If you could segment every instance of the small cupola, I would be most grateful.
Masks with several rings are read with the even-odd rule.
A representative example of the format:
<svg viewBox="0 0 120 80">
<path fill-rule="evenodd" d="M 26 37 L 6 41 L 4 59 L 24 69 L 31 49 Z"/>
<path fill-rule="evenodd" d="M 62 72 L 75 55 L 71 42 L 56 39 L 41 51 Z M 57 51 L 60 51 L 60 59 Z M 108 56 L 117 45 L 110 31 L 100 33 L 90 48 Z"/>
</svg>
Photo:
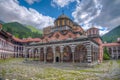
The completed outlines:
<svg viewBox="0 0 120 80">
<path fill-rule="evenodd" d="M 90 36 L 94 36 L 92 37 L 96 36 L 99 36 L 99 29 L 95 27 L 93 27 L 87 30 L 87 35 Z"/>
</svg>

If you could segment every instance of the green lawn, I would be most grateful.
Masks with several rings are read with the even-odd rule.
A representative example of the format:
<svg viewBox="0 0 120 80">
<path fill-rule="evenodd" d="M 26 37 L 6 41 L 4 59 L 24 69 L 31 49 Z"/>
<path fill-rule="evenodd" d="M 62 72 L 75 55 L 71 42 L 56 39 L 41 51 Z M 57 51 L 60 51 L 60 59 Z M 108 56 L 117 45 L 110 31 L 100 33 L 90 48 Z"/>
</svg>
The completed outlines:
<svg viewBox="0 0 120 80">
<path fill-rule="evenodd" d="M 116 62 L 120 64 L 120 60 L 116 60 L 118 61 Z"/>
<path fill-rule="evenodd" d="M 115 72 L 114 67 L 114 66 L 116 63 L 120 64 L 120 60 L 116 61 L 118 62 L 112 61 L 104 61 L 106 62 L 99 64 L 101 65 L 96 65 L 95 67 L 91 68 L 87 68 L 79 67 L 79 69 L 76 68 L 79 66 L 74 66 L 73 69 L 68 67 L 60 67 L 60 65 L 56 66 L 58 65 L 53 66 L 53 64 L 45 64 L 41 63 L 41 65 L 38 61 L 38 63 L 26 63 L 25 64 L 24 59 L 7 59 L 5 60 L 0 60 L 0 78 L 8 79 L 10 80 L 14 79 L 19 80 L 102 80 L 100 79 L 105 80 L 111 80 L 109 76 L 104 76 L 104 74 L 108 74 L 108 75 L 112 73 L 110 72 L 114 72 L 110 70 L 113 69 Z M 112 80 L 119 80 L 119 78 L 114 76 Z M 116 67 L 117 69 L 117 66 Z M 104 78 L 101 78 L 102 77 Z"/>
</svg>

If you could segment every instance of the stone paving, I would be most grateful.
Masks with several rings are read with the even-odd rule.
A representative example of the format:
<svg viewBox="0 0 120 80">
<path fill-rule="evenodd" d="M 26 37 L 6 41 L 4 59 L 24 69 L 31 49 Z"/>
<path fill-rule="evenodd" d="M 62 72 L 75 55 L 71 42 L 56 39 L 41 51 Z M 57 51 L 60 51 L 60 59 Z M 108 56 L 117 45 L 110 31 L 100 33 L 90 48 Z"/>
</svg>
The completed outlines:
<svg viewBox="0 0 120 80">
<path fill-rule="evenodd" d="M 46 63 L 46 64 L 38 62 L 39 61 L 30 61 L 24 62 L 24 60 L 22 59 L 11 59 L 11 60 L 0 62 L 0 80 L 120 80 L 120 60 L 118 61 L 113 60 L 109 61 L 106 61 L 99 65 L 97 65 L 91 68 L 85 67 L 81 67 L 74 65 L 71 63 L 55 63 L 57 64 L 50 63 Z"/>
</svg>

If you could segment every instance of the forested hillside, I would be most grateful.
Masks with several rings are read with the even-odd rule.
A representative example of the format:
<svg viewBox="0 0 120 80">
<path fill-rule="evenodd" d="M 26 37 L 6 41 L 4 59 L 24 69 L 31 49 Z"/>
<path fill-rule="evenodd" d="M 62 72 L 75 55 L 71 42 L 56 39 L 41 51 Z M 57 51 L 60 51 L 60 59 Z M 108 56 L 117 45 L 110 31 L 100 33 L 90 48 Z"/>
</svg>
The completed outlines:
<svg viewBox="0 0 120 80">
<path fill-rule="evenodd" d="M 120 26 L 117 26 L 117 27 L 110 31 L 106 34 L 102 36 L 103 41 L 112 42 L 116 42 L 117 38 L 120 37 Z"/>
<path fill-rule="evenodd" d="M 10 23 L 4 23 L 3 26 L 3 30 L 4 30 L 10 33 L 19 38 L 26 38 L 30 37 L 34 38 L 37 37 L 41 37 L 42 35 L 42 31 L 39 30 L 34 27 L 30 26 L 29 28 L 27 25 L 27 27 L 17 22 L 12 22 Z"/>
</svg>

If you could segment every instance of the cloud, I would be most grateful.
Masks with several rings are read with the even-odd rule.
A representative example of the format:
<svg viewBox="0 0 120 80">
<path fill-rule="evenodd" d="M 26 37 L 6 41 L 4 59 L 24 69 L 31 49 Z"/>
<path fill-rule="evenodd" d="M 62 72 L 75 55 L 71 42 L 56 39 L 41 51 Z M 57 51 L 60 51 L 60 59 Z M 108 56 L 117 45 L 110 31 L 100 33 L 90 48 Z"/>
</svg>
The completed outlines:
<svg viewBox="0 0 120 80">
<path fill-rule="evenodd" d="M 111 30 L 119 25 L 120 25 L 120 10 L 119 6 L 120 4 L 120 0 L 110 0 L 112 1 L 106 0 L 102 0 L 102 2 L 101 2 L 103 6 L 103 8 L 102 12 L 98 17 L 91 21 L 92 23 L 96 23 L 97 24 L 105 27 L 109 30 Z"/>
<path fill-rule="evenodd" d="M 86 30 L 89 29 L 89 28 L 94 26 L 100 29 L 100 35 L 102 35 L 107 32 L 106 28 L 105 30 L 101 30 L 101 28 L 104 28 L 95 24 L 97 23 L 91 23 L 91 21 L 98 17 L 101 13 L 102 9 L 103 5 L 102 7 L 101 0 L 76 0 L 77 4 L 75 9 L 72 13 L 72 15 L 74 19 L 74 21 L 80 24 L 83 28 L 84 29 Z"/>
<path fill-rule="evenodd" d="M 84 29 L 88 29 L 89 27 L 93 27 L 88 25 L 88 24 L 92 24 L 90 23 L 94 24 L 94 26 L 98 27 L 100 30 L 100 35 L 102 35 L 108 32 L 119 25 L 120 25 L 120 10 L 119 6 L 120 4 L 120 0 L 111 0 L 113 1 L 105 0 L 99 0 L 101 1 L 95 0 L 92 1 L 88 0 L 82 0 L 82 2 L 78 4 L 77 5 L 75 10 L 72 14 L 74 18 L 74 21 L 78 22 L 80 24 L 84 25 L 83 27 Z M 102 29 L 105 28 L 104 30 Z M 94 6 L 93 4 L 94 2 Z M 89 15 L 90 13 L 90 17 Z M 84 2 L 85 1 L 87 2 Z M 98 2 L 95 2 L 96 1 Z"/>
<path fill-rule="evenodd" d="M 52 0 L 51 4 L 54 8 L 56 6 L 61 7 L 61 8 L 66 6 L 75 1 L 76 0 Z"/>
<path fill-rule="evenodd" d="M 77 3 L 76 8 L 72 13 L 73 18 L 74 16 L 74 21 L 79 23 L 80 24 L 86 24 L 90 22 L 90 21 L 94 19 L 98 16 L 100 15 L 102 8 L 102 4 L 101 6 L 100 1 L 96 0 L 80 0 L 82 1 L 77 0 Z"/>
<path fill-rule="evenodd" d="M 36 2 L 40 2 L 40 0 L 25 0 L 27 3 L 31 5 L 32 4 Z"/>
<path fill-rule="evenodd" d="M 101 36 L 107 33 L 108 32 L 110 31 L 105 27 L 104 27 L 97 25 L 93 25 L 99 29 L 99 33 Z"/>
<path fill-rule="evenodd" d="M 47 16 L 45 16 L 41 14 L 34 9 L 31 8 L 27 9 L 26 7 L 22 6 L 20 6 L 18 1 L 16 0 L 6 0 L 8 1 L 4 0 L 1 0 L 0 3 L 0 12 L 1 10 L 0 15 L 0 20 L 7 22 L 15 22 L 15 21 L 25 24 L 34 26 L 40 29 L 42 29 L 44 27 L 51 25 L 53 25 L 54 19 L 54 18 Z"/>
</svg>

